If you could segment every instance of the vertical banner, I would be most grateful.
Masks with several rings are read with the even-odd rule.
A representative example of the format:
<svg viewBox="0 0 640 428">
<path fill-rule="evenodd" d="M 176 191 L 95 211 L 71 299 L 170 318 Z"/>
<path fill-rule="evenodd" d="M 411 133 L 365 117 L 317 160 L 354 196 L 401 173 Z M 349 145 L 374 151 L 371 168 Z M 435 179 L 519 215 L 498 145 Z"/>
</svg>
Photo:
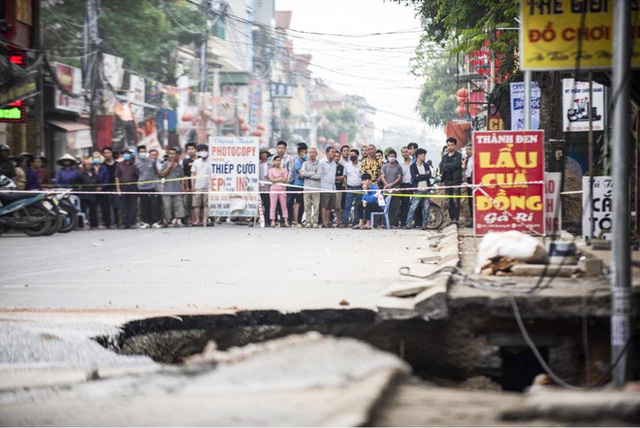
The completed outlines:
<svg viewBox="0 0 640 428">
<path fill-rule="evenodd" d="M 524 130 L 524 105 L 525 93 L 524 82 L 512 82 L 510 85 L 511 111 L 511 130 Z M 536 82 L 531 82 L 531 101 L 530 105 L 531 119 L 531 129 L 538 129 L 540 122 L 540 100 L 541 94 L 539 86 Z"/>
<path fill-rule="evenodd" d="M 133 74 L 130 77 L 129 85 L 128 100 L 132 103 L 138 103 L 138 105 L 132 104 L 131 108 L 137 122 L 142 122 L 144 119 L 144 108 L 141 104 L 145 103 L 145 79 Z"/>
<path fill-rule="evenodd" d="M 561 191 L 561 173 L 557 172 L 545 172 L 545 228 L 547 236 L 552 237 L 560 237 L 562 222 Z"/>
<path fill-rule="evenodd" d="M 256 217 L 258 213 L 258 203 L 260 199 L 258 189 L 259 138 L 255 137 L 213 137 L 209 139 L 210 150 L 211 174 L 209 199 L 210 203 L 210 216 L 231 217 Z"/>
<path fill-rule="evenodd" d="M 517 230 L 524 233 L 541 235 L 545 234 L 544 203 L 544 131 L 508 131 L 490 132 L 473 132 L 474 162 L 474 185 L 483 185 L 474 192 L 474 220 L 476 234 L 483 235 L 490 231 L 499 231 Z"/>
<path fill-rule="evenodd" d="M 593 100 L 590 103 L 589 96 L 589 82 L 576 81 L 570 77 L 562 80 L 563 86 L 562 108 L 563 114 L 563 128 L 564 132 L 589 131 L 589 112 L 591 109 L 592 115 L 592 128 L 595 132 L 604 130 L 604 86 L 597 83 L 592 83 Z"/>
<path fill-rule="evenodd" d="M 583 219 L 582 226 L 584 239 L 591 239 L 591 221 L 592 217 L 594 225 L 593 238 L 611 240 L 612 216 L 612 205 L 613 183 L 612 178 L 608 176 L 595 176 L 593 179 L 593 212 L 591 209 L 591 191 L 589 183 L 590 179 L 588 176 L 584 176 L 582 181 L 583 189 L 583 198 L 582 202 L 583 208 Z"/>
</svg>

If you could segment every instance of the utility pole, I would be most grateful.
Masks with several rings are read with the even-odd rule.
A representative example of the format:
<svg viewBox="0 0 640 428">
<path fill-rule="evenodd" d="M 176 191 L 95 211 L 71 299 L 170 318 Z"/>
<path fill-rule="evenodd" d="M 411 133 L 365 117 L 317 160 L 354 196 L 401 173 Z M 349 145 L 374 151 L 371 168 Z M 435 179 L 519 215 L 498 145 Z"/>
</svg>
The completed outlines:
<svg viewBox="0 0 640 428">
<path fill-rule="evenodd" d="M 632 338 L 631 319 L 631 287 L 629 223 L 630 212 L 629 191 L 629 171 L 630 147 L 629 98 L 631 73 L 630 68 L 631 49 L 630 42 L 631 37 L 630 0 L 618 0 L 614 3 L 613 20 L 613 59 L 612 81 L 613 107 L 612 163 L 613 195 L 612 256 L 612 304 L 611 335 L 612 363 L 618 361 L 612 372 L 615 387 L 620 388 L 625 384 L 629 373 L 630 350 Z"/>
<path fill-rule="evenodd" d="M 199 91 L 203 93 L 207 92 L 207 86 L 208 80 L 207 71 L 207 59 L 208 41 L 210 33 L 210 24 L 209 15 L 211 8 L 211 0 L 205 0 L 202 4 L 204 9 L 204 13 L 206 18 L 206 27 L 205 32 L 204 39 L 201 45 L 200 58 L 200 76 Z"/>
<path fill-rule="evenodd" d="M 97 142 L 97 116 L 101 101 L 102 77 L 101 69 L 102 65 L 101 56 L 99 49 L 100 40 L 98 34 L 98 13 L 100 5 L 100 0 L 86 0 L 85 6 L 84 29 L 84 47 L 85 53 L 83 59 L 83 85 L 85 92 L 85 99 L 88 97 L 90 105 L 90 122 L 92 142 L 95 148 Z"/>
</svg>

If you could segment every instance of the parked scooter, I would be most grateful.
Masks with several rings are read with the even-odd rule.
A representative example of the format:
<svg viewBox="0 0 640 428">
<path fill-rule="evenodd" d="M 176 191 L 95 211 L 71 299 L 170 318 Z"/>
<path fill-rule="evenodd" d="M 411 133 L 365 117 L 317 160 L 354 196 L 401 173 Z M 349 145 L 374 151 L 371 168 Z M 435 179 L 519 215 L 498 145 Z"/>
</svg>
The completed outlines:
<svg viewBox="0 0 640 428">
<path fill-rule="evenodd" d="M 63 233 L 67 233 L 73 230 L 77 227 L 78 219 L 78 212 L 75 206 L 70 200 L 70 195 L 71 189 L 52 189 L 55 193 L 50 193 L 45 200 L 44 204 L 53 214 L 58 224 L 57 228 L 55 226 L 51 229 L 58 229 L 50 233 L 51 234 L 56 232 Z"/>
<path fill-rule="evenodd" d="M 52 217 L 49 211 L 42 203 L 46 195 L 45 193 L 32 194 L 22 194 L 0 193 L 0 230 L 0 234 L 6 230 L 11 229 L 23 232 L 30 236 L 41 236 L 47 233 L 51 229 L 52 223 Z M 0 189 L 11 189 L 16 187 L 10 185 L 14 183 L 4 175 L 0 175 Z"/>
</svg>

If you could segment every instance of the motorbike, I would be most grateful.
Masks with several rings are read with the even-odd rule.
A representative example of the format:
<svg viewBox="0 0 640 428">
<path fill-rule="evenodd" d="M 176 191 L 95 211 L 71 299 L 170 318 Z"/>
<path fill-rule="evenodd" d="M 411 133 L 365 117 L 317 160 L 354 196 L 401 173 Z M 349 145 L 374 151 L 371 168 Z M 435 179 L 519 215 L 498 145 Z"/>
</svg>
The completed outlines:
<svg viewBox="0 0 640 428">
<path fill-rule="evenodd" d="M 49 211 L 42 203 L 46 195 L 45 193 L 27 194 L 0 193 L 0 234 L 8 229 L 17 230 L 23 232 L 29 236 L 40 236 L 44 235 L 51 229 L 52 223 L 52 217 Z M 11 188 L 8 182 L 13 182 L 4 175 L 0 176 L 0 189 L 4 189 Z"/>
<path fill-rule="evenodd" d="M 45 207 L 49 209 L 55 219 L 51 234 L 56 232 L 63 233 L 67 233 L 75 229 L 78 223 L 78 210 L 70 199 L 70 195 L 71 189 L 53 189 L 44 202 Z"/>
</svg>

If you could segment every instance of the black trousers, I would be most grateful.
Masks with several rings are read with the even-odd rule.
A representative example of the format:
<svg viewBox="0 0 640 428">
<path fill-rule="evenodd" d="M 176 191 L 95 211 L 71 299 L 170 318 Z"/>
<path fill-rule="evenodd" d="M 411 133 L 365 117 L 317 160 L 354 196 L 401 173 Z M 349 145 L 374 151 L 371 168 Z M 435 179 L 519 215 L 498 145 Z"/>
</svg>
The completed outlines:
<svg viewBox="0 0 640 428">
<path fill-rule="evenodd" d="M 140 201 L 140 214 L 142 222 L 147 223 L 151 225 L 161 220 L 161 200 L 156 193 L 158 192 L 154 189 L 143 189 L 140 191 L 149 192 L 148 194 L 140 195 L 139 199 Z"/>
<path fill-rule="evenodd" d="M 405 196 L 400 197 L 400 205 L 399 216 L 394 224 L 397 225 L 406 226 L 406 222 L 408 214 L 410 203 L 411 197 Z M 411 188 L 411 183 L 401 183 L 399 188 L 404 189 Z M 414 191 L 406 190 L 402 190 L 401 193 L 404 194 L 412 194 Z"/>
<path fill-rule="evenodd" d="M 447 187 L 445 189 L 445 195 L 449 196 L 453 196 L 453 198 L 448 198 L 448 208 L 449 216 L 451 221 L 459 221 L 460 199 L 456 196 L 460 196 L 460 187 L 455 188 Z M 445 186 L 459 186 L 461 183 L 449 183 L 445 182 Z"/>
<path fill-rule="evenodd" d="M 81 199 L 81 208 L 84 213 L 88 215 L 89 219 L 89 224 L 91 228 L 98 228 L 98 217 L 97 200 L 94 199 L 90 200 L 85 199 Z"/>
<path fill-rule="evenodd" d="M 365 223 L 369 222 L 370 221 L 371 213 L 374 212 L 383 212 L 383 209 L 377 203 L 373 202 L 374 203 L 367 203 L 366 207 L 364 207 L 364 217 Z M 374 225 L 373 223 L 374 228 L 378 223 L 379 225 L 381 220 L 377 219 L 374 219 Z"/>
<path fill-rule="evenodd" d="M 270 197 L 269 193 L 265 191 L 265 193 L 260 193 L 261 202 L 262 204 L 263 214 L 264 220 L 267 225 L 270 223 L 269 212 L 270 214 Z"/>
<path fill-rule="evenodd" d="M 103 224 L 108 227 L 114 224 L 114 219 L 118 218 L 113 202 L 112 194 L 101 194 L 97 196 L 97 202 L 100 208 Z M 112 210 L 114 211 L 113 216 L 112 215 Z"/>
<path fill-rule="evenodd" d="M 468 203 L 470 215 L 470 217 L 469 221 L 473 223 L 473 211 L 474 207 L 473 192 L 473 188 L 469 187 L 468 189 L 467 187 L 467 194 L 471 197 L 469 198 L 468 199 Z M 471 176 L 467 178 L 467 183 L 469 184 L 473 184 L 473 180 Z"/>
<path fill-rule="evenodd" d="M 124 185 L 120 187 L 122 192 L 121 199 L 122 217 L 122 223 L 124 227 L 131 227 L 135 224 L 136 220 L 136 208 L 138 196 L 139 195 L 130 193 L 129 192 L 137 192 L 137 185 Z"/>
</svg>

